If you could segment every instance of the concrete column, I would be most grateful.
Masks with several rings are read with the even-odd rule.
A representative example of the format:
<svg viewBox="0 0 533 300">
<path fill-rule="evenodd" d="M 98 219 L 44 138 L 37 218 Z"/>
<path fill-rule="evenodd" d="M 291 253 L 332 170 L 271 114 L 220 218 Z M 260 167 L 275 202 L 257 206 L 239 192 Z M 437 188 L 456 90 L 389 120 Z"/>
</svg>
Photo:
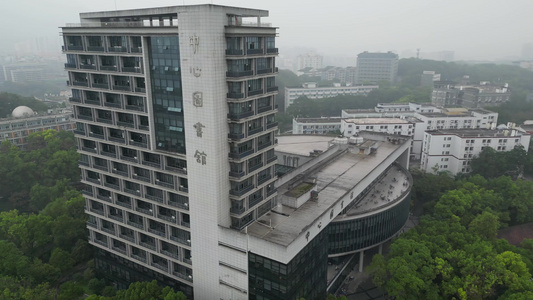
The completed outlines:
<svg viewBox="0 0 533 300">
<path fill-rule="evenodd" d="M 378 249 L 378 253 L 381 254 L 382 254 L 383 246 L 383 244 L 380 244 Z"/>
<path fill-rule="evenodd" d="M 359 267 L 359 272 L 362 273 L 363 271 L 364 255 L 364 251 L 362 251 L 360 252 Z"/>
</svg>

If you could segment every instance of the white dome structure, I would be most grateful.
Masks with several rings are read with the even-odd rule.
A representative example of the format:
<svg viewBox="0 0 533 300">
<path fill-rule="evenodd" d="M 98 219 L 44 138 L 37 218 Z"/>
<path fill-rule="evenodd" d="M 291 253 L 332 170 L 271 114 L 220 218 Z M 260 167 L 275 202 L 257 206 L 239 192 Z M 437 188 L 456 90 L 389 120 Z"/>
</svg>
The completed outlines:
<svg viewBox="0 0 533 300">
<path fill-rule="evenodd" d="M 20 118 L 29 117 L 34 115 L 34 111 L 30 108 L 26 106 L 17 106 L 12 112 L 12 117 L 16 118 Z"/>
</svg>

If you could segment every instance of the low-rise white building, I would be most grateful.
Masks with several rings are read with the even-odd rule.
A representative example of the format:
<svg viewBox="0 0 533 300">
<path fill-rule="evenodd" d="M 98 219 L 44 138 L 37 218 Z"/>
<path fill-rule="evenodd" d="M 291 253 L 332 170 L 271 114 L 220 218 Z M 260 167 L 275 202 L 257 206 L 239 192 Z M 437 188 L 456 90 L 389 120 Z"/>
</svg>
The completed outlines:
<svg viewBox="0 0 533 300">
<path fill-rule="evenodd" d="M 465 129 L 441 129 L 443 130 L 425 131 L 422 147 L 421 169 L 426 172 L 434 173 L 438 172 L 447 171 L 454 175 L 461 173 L 467 173 L 471 171 L 470 165 L 472 158 L 476 157 L 485 147 L 490 147 L 498 151 L 508 151 L 519 145 L 523 146 L 527 152 L 531 136 L 530 134 L 516 130 Z"/>
<path fill-rule="evenodd" d="M 302 86 L 304 87 L 297 88 L 293 88 L 285 87 L 285 110 L 297 99 L 304 96 L 311 99 L 316 99 L 327 98 L 346 95 L 353 95 L 351 96 L 360 95 L 368 95 L 369 92 L 380 87 L 377 85 L 345 86 L 323 87 L 319 87 L 314 83 L 307 83 Z"/>
<path fill-rule="evenodd" d="M 333 117 L 331 118 L 294 118 L 293 121 L 292 134 L 329 134 L 334 133 L 340 131 L 341 123 L 341 117 Z"/>
<path fill-rule="evenodd" d="M 412 138 L 411 147 L 411 157 L 416 160 L 420 159 L 423 135 L 424 131 L 424 123 L 417 118 L 406 116 L 399 117 L 401 118 L 385 117 L 358 118 L 346 119 L 342 119 L 340 129 L 342 134 L 347 137 L 358 136 L 360 131 L 370 131 L 404 136 L 408 136 Z"/>
</svg>

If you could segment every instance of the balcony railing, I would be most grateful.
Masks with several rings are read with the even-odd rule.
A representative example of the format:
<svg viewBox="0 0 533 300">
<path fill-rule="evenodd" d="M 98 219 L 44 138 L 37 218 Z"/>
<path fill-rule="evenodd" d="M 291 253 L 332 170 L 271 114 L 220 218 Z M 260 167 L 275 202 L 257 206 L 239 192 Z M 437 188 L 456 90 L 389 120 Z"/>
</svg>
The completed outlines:
<svg viewBox="0 0 533 300">
<path fill-rule="evenodd" d="M 106 157 L 116 158 L 116 153 L 114 152 L 101 151 L 101 155 L 108 156 Z"/>
<path fill-rule="evenodd" d="M 132 128 L 136 127 L 135 126 L 133 122 L 131 122 L 117 121 L 117 125 L 120 126 Z"/>
<path fill-rule="evenodd" d="M 108 139 L 109 141 L 113 141 L 113 142 L 125 144 L 125 139 L 123 138 L 109 136 Z"/>
<path fill-rule="evenodd" d="M 154 244 L 149 243 L 145 242 L 141 242 L 143 241 L 139 242 L 139 246 L 140 245 L 144 247 L 149 249 L 156 250 L 156 245 Z"/>
<path fill-rule="evenodd" d="M 111 102 L 105 101 L 104 104 L 104 106 L 109 107 L 117 108 L 121 108 L 122 106 L 120 102 Z"/>
<path fill-rule="evenodd" d="M 104 65 L 100 66 L 100 70 L 103 71 L 117 71 L 118 69 L 116 65 L 112 66 L 102 66 Z"/>
<path fill-rule="evenodd" d="M 241 196 L 252 190 L 253 190 L 254 186 L 253 184 L 239 190 L 230 190 L 230 194 L 236 196 Z"/>
<path fill-rule="evenodd" d="M 132 208 L 132 207 L 131 203 L 117 201 L 116 204 L 123 207 L 130 209 Z"/>
<path fill-rule="evenodd" d="M 252 172 L 262 167 L 263 165 L 263 163 L 261 162 L 253 166 L 250 166 L 249 168 L 249 172 Z"/>
<path fill-rule="evenodd" d="M 96 65 L 84 64 L 80 64 L 80 69 L 96 70 Z"/>
<path fill-rule="evenodd" d="M 165 235 L 166 235 L 164 231 L 163 232 L 159 230 L 150 228 L 148 228 L 148 231 L 151 233 L 155 234 L 159 236 L 165 237 Z"/>
<path fill-rule="evenodd" d="M 131 91 L 131 86 L 127 85 L 113 85 L 113 89 L 116 90 L 127 91 Z"/>
<path fill-rule="evenodd" d="M 267 93 L 272 92 L 278 91 L 278 86 L 275 86 L 271 87 L 267 87 Z"/>
<path fill-rule="evenodd" d="M 76 68 L 76 64 L 74 63 L 66 63 L 64 64 L 65 68 L 69 68 L 74 69 Z"/>
<path fill-rule="evenodd" d="M 257 108 L 258 113 L 261 113 L 272 110 L 273 109 L 272 106 L 268 105 L 269 106 L 258 107 L 258 110 Z"/>
<path fill-rule="evenodd" d="M 229 157 L 235 159 L 241 159 L 254 153 L 254 149 L 253 149 L 240 153 L 235 153 L 231 152 L 229 153 Z"/>
<path fill-rule="evenodd" d="M 268 54 L 277 54 L 279 52 L 278 48 L 267 48 L 266 51 Z"/>
<path fill-rule="evenodd" d="M 107 83 L 93 83 L 92 86 L 94 88 L 109 89 L 109 84 Z"/>
<path fill-rule="evenodd" d="M 239 55 L 239 56 L 243 55 L 243 50 L 241 49 L 226 49 L 226 55 Z"/>
<path fill-rule="evenodd" d="M 124 188 L 124 191 L 127 193 L 138 196 L 141 196 L 141 194 L 140 190 L 136 190 L 129 188 Z"/>
<path fill-rule="evenodd" d="M 253 71 L 251 70 L 248 70 L 244 71 L 227 71 L 226 73 L 226 77 L 236 78 L 239 77 L 244 77 L 253 75 Z"/>
<path fill-rule="evenodd" d="M 227 98 L 234 99 L 240 99 L 244 98 L 244 93 L 234 92 L 231 92 L 227 93 Z"/>
<path fill-rule="evenodd" d="M 102 46 L 87 46 L 87 51 L 94 52 L 102 52 L 104 51 L 104 47 Z"/>
<path fill-rule="evenodd" d="M 119 237 L 123 239 L 127 240 L 131 242 L 135 242 L 135 240 L 134 236 L 125 235 L 123 234 L 119 234 Z"/>
<path fill-rule="evenodd" d="M 267 175 L 269 176 L 265 176 L 260 178 L 258 178 L 257 182 L 258 180 L 258 185 L 260 185 L 266 182 L 271 179 L 272 179 L 272 176 L 271 175 Z"/>
<path fill-rule="evenodd" d="M 263 49 L 247 49 L 247 54 L 250 55 L 263 54 Z"/>
<path fill-rule="evenodd" d="M 140 229 L 144 229 L 144 226 L 141 222 L 139 225 L 139 223 L 128 220 L 127 223 L 129 225 Z"/>
<path fill-rule="evenodd" d="M 228 113 L 228 118 L 232 120 L 236 120 L 246 118 L 254 115 L 254 112 L 252 111 L 246 111 L 248 112 L 234 113 Z"/>
<path fill-rule="evenodd" d="M 243 213 L 244 213 L 245 209 L 245 207 L 241 207 L 235 208 L 237 207 L 231 207 L 230 210 L 230 212 L 234 214 L 239 215 Z"/>
<path fill-rule="evenodd" d="M 88 87 L 89 85 L 88 86 L 88 81 L 73 81 L 72 84 L 76 86 Z"/>
<path fill-rule="evenodd" d="M 127 48 L 124 46 L 109 46 L 108 49 L 109 52 L 127 52 Z"/>
<path fill-rule="evenodd" d="M 272 73 L 273 68 L 272 70 L 272 68 L 269 68 L 265 69 L 257 70 L 257 74 L 259 75 L 261 74 Z"/>
<path fill-rule="evenodd" d="M 263 149 L 272 145 L 272 141 L 267 141 L 269 142 L 265 142 L 259 145 L 258 146 L 258 150 L 259 150 Z"/>
<path fill-rule="evenodd" d="M 80 51 L 84 50 L 83 45 L 68 45 L 67 48 L 68 51 Z"/>
<path fill-rule="evenodd" d="M 72 97 L 70 97 L 69 100 L 71 102 L 81 103 L 82 102 L 80 98 Z"/>
<path fill-rule="evenodd" d="M 131 257 L 142 262 L 146 263 L 147 261 L 146 257 L 144 257 L 134 254 L 132 254 Z"/>
<path fill-rule="evenodd" d="M 263 131 L 263 127 L 257 127 L 259 128 L 250 129 L 248 132 L 248 136 L 249 136 L 259 133 Z"/>
<path fill-rule="evenodd" d="M 252 96 L 259 95 L 264 93 L 263 89 L 258 89 L 260 90 L 256 90 L 248 91 L 248 96 Z"/>
<path fill-rule="evenodd" d="M 156 215 L 161 219 L 172 223 L 176 223 L 176 217 L 174 216 L 165 215 L 161 214 Z"/>
<path fill-rule="evenodd" d="M 129 110 L 139 111 L 143 112 L 144 110 L 144 106 L 142 105 L 126 105 L 125 108 Z"/>
<path fill-rule="evenodd" d="M 266 126 L 267 130 L 268 129 L 278 126 L 278 122 L 270 122 L 272 123 L 268 123 Z"/>
<path fill-rule="evenodd" d="M 120 222 L 123 222 L 124 219 L 123 216 L 119 215 L 109 215 L 109 218 Z"/>
<path fill-rule="evenodd" d="M 240 172 L 234 171 L 230 171 L 229 174 L 230 177 L 239 178 L 243 177 L 246 173 L 243 171 L 238 171 Z"/>
<path fill-rule="evenodd" d="M 139 67 L 122 67 L 122 71 L 124 72 L 133 73 L 142 73 L 142 69 Z"/>
</svg>

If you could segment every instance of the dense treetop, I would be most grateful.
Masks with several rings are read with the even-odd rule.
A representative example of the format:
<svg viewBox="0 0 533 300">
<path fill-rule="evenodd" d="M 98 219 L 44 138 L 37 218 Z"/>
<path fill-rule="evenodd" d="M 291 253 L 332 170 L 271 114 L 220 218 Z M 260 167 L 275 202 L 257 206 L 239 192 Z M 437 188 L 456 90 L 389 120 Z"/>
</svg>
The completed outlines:
<svg viewBox="0 0 533 300">
<path fill-rule="evenodd" d="M 0 92 L 0 118 L 4 118 L 9 115 L 16 107 L 21 106 L 27 106 L 31 108 L 37 112 L 42 112 L 47 110 L 48 106 L 42 102 L 37 100 L 32 97 L 25 97 L 18 95 L 4 92 Z"/>
</svg>

